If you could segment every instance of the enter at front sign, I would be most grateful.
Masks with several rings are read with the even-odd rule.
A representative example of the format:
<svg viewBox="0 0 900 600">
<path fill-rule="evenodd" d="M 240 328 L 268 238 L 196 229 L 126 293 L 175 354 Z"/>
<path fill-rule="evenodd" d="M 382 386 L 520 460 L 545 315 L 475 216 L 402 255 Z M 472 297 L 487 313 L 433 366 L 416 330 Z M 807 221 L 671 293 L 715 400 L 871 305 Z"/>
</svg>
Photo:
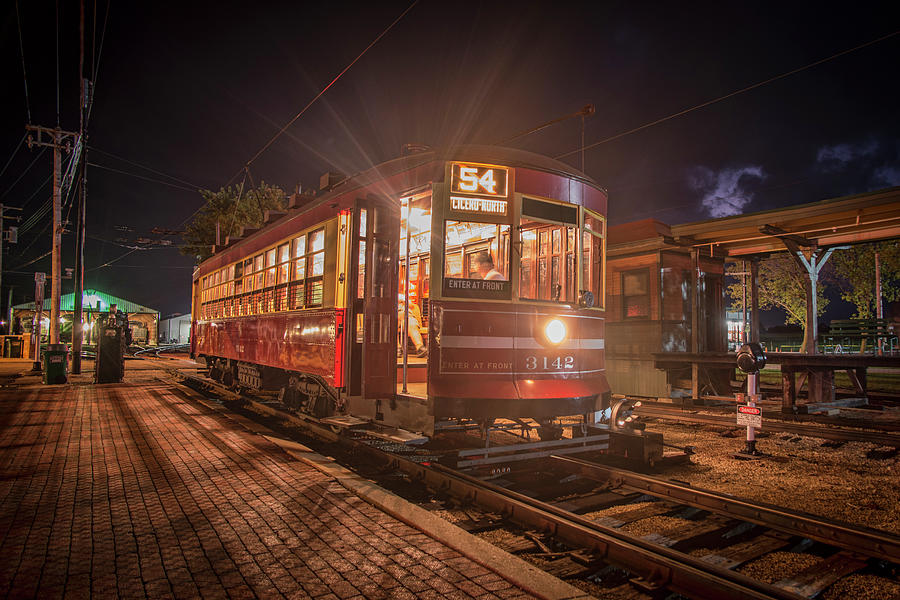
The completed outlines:
<svg viewBox="0 0 900 600">
<path fill-rule="evenodd" d="M 737 425 L 750 426 L 756 428 L 762 428 L 762 423 L 761 408 L 759 407 L 746 405 L 739 405 L 737 408 Z"/>
</svg>

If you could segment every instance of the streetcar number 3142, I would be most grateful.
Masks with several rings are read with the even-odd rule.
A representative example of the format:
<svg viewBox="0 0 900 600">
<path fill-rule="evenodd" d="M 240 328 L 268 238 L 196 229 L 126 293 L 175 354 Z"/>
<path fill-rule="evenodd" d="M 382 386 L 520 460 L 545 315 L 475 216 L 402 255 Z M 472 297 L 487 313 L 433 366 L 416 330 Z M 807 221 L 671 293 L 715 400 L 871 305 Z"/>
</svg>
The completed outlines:
<svg viewBox="0 0 900 600">
<path fill-rule="evenodd" d="M 526 357 L 525 362 L 526 369 L 535 370 L 539 369 L 546 370 L 554 369 L 558 370 L 573 369 L 575 360 L 573 356 L 540 357 L 531 355 Z"/>
</svg>

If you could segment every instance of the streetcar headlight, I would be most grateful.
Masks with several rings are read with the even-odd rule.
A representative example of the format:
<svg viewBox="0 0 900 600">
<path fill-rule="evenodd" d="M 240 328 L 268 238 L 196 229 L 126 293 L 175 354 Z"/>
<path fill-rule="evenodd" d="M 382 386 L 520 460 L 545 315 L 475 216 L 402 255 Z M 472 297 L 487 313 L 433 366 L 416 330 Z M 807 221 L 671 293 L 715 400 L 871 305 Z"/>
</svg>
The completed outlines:
<svg viewBox="0 0 900 600">
<path fill-rule="evenodd" d="M 546 337 L 549 342 L 555 345 L 561 343 L 566 338 L 567 332 L 565 324 L 560 319 L 551 319 L 546 325 L 544 331 Z"/>
</svg>

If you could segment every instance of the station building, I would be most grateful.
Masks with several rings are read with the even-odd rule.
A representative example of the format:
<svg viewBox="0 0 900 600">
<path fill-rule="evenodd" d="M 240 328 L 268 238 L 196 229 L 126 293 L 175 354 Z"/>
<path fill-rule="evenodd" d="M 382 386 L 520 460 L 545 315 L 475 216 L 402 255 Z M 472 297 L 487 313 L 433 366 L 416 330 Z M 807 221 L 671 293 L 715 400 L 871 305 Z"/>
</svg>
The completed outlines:
<svg viewBox="0 0 900 600">
<path fill-rule="evenodd" d="M 757 280 L 759 262 L 774 254 L 785 253 L 797 263 L 807 298 L 816 298 L 819 272 L 834 251 L 844 251 L 849 245 L 900 239 L 900 186 L 866 193 L 782 208 L 673 226 L 651 219 L 610 227 L 607 241 L 606 292 L 606 374 L 612 391 L 618 394 L 663 398 L 731 397 L 735 350 L 746 322 L 748 342 L 760 342 L 759 311 Z M 838 353 L 833 349 L 820 354 L 816 305 L 813 300 L 806 308 L 810 331 L 805 347 L 769 354 L 768 363 L 779 366 L 782 377 L 783 412 L 796 412 L 797 391 L 805 386 L 812 405 L 835 400 L 834 371 L 847 371 L 859 398 L 866 398 L 866 369 L 872 367 L 897 368 L 900 364 L 892 343 L 884 356 Z M 724 282 L 727 262 L 738 264 L 746 282 L 748 311 L 728 314 Z M 888 337 L 896 340 L 896 332 L 888 331 Z"/>
<path fill-rule="evenodd" d="M 83 294 L 83 320 L 85 324 L 84 343 L 90 344 L 96 341 L 93 337 L 95 325 L 100 315 L 109 311 L 111 305 L 115 304 L 120 311 L 127 314 L 132 334 L 133 343 L 140 345 L 156 345 L 159 331 L 159 311 L 113 295 L 102 291 L 86 289 Z M 63 342 L 72 343 L 72 323 L 74 311 L 74 292 L 60 296 L 60 316 L 61 322 L 60 335 Z M 13 319 L 19 319 L 25 332 L 31 333 L 34 314 L 34 302 L 12 306 Z M 46 336 L 49 329 L 49 320 L 51 305 L 51 299 L 44 299 L 43 318 L 41 329 L 42 337 Z"/>
<path fill-rule="evenodd" d="M 189 344 L 192 319 L 191 314 L 177 314 L 161 319 L 159 323 L 159 344 Z"/>
</svg>

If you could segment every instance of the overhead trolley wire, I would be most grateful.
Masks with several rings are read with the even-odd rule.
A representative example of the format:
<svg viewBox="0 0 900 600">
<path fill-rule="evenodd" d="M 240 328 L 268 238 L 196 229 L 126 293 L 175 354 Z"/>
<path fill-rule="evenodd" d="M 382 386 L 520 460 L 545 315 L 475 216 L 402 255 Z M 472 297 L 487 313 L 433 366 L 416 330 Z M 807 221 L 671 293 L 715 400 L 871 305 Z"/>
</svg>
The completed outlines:
<svg viewBox="0 0 900 600">
<path fill-rule="evenodd" d="M 88 149 L 92 152 L 96 152 L 146 170 L 150 172 L 172 180 L 190 187 L 196 190 L 202 189 L 200 187 L 184 180 L 167 174 L 147 166 L 99 149 L 93 146 L 89 146 Z"/>
<path fill-rule="evenodd" d="M 96 163 L 92 162 L 88 162 L 88 166 L 94 167 L 133 177 L 144 180 L 157 183 L 168 186 L 187 191 L 195 192 L 200 188 L 193 187 L 189 187 L 178 185 L 162 180 L 148 177 L 134 173 L 117 169 Z"/>
<path fill-rule="evenodd" d="M 107 267 L 116 262 L 138 250 L 136 249 L 132 249 L 118 257 L 107 262 L 103 264 L 86 270 L 87 271 L 91 271 L 96 270 Z"/>
<path fill-rule="evenodd" d="M 609 137 L 580 148 L 555 156 L 554 159 L 560 159 L 626 136 L 711 105 L 762 86 L 787 77 L 811 68 L 866 47 L 883 41 L 900 34 L 900 29 L 886 35 L 803 66 L 740 89 L 719 97 L 629 130 Z"/>
<path fill-rule="evenodd" d="M 324 88 L 291 119 L 238 171 L 226 182 L 225 186 L 231 184 L 242 172 L 246 172 L 254 161 L 262 154 L 295 122 L 332 86 L 384 36 L 418 3 L 418 0 L 414 0 L 410 6 L 408 7 L 386 28 Z"/>
</svg>

